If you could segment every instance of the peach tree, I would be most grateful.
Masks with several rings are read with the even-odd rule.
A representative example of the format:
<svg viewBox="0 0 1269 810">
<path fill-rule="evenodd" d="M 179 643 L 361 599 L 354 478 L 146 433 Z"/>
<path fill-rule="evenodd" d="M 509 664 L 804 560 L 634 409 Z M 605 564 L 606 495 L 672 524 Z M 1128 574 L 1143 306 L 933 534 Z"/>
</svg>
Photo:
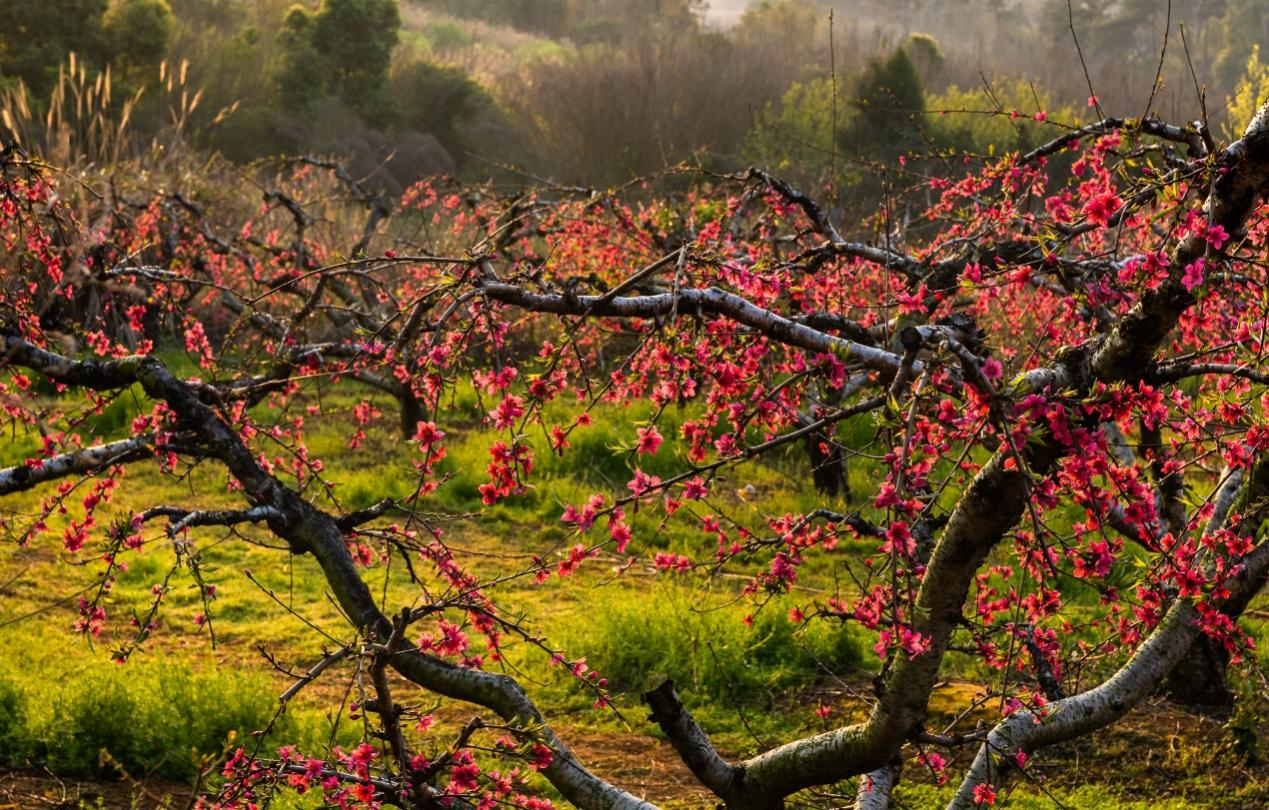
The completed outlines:
<svg viewBox="0 0 1269 810">
<path fill-rule="evenodd" d="M 217 576 L 199 567 L 199 529 L 258 523 L 291 555 L 311 555 L 348 626 L 348 638 L 297 675 L 282 704 L 337 664 L 354 663 L 367 685 L 365 740 L 352 750 L 306 751 L 259 742 L 233 751 L 200 807 L 257 807 L 282 791 L 319 791 L 330 806 L 551 806 L 550 794 L 584 809 L 652 806 L 586 767 L 505 662 L 509 646 L 526 647 L 524 660 L 567 668 L 602 709 L 612 700 L 604 677 L 499 598 L 506 578 L 532 578 L 545 590 L 601 557 L 694 583 L 735 572 L 754 613 L 779 594 L 793 594 L 788 621 L 866 634 L 879 661 L 865 717 L 734 761 L 723 756 L 668 679 L 650 683 L 640 697 L 690 772 L 728 808 L 773 808 L 849 779 L 859 807 L 884 808 L 903 767 L 958 782 L 950 807 L 990 805 L 1048 746 L 1100 731 L 1186 670 L 1170 688 L 1181 700 L 1224 701 L 1226 668 L 1255 650 L 1238 620 L 1269 576 L 1269 547 L 1261 531 L 1269 501 L 1264 355 L 1269 106 L 1230 144 L 1217 144 L 1202 124 L 1172 125 L 1150 116 L 1066 127 L 1031 152 L 986 158 L 931 155 L 884 169 L 891 196 L 853 242 L 815 197 L 758 168 L 727 175 L 684 166 L 616 188 L 466 186 L 427 181 L 390 200 L 327 159 L 297 158 L 262 171 L 257 200 L 72 178 L 9 144 L 0 176 L 0 399 L 12 430 L 40 436 L 38 450 L 0 474 L 0 496 L 41 488 L 37 515 L 4 514 L 6 536 L 99 568 L 99 585 L 78 600 L 78 631 L 107 641 L 122 663 L 160 632 L 165 587 L 156 586 L 150 611 L 129 617 L 112 612 L 111 585 L 132 554 L 164 548 L 195 578 L 213 623 Z M 653 418 L 625 430 L 632 477 L 558 509 L 571 540 L 494 579 L 475 574 L 428 507 L 449 480 L 444 456 L 456 392 L 473 391 L 493 433 L 478 498 L 489 507 L 525 496 L 540 473 L 539 447 L 566 457 L 608 404 L 649 402 Z M 338 459 L 320 459 L 305 446 L 305 418 L 322 414 L 325 385 L 351 386 L 367 397 L 348 417 L 351 448 L 389 401 L 414 460 L 412 492 L 347 509 L 337 486 Z M 821 507 L 749 520 L 718 495 L 782 448 L 796 448 Z M 156 503 L 118 515 L 109 508 L 135 465 L 151 465 L 178 482 L 196 465 L 216 466 L 240 509 Z M 945 727 L 932 727 L 928 700 L 955 655 L 997 674 L 987 702 Z M 146 402 L 124 439 L 85 441 L 83 424 L 128 391 Z M 365 570 L 403 558 L 417 596 L 389 606 L 368 587 Z M 455 733 L 442 735 L 410 699 L 419 690 L 481 713 Z M 660 550 L 649 536 L 668 526 L 691 526 L 706 538 L 696 555 Z M 818 556 L 836 572 L 834 590 L 800 591 L 799 574 Z M 155 348 L 175 340 L 198 365 L 197 374 L 170 368 Z"/>
</svg>

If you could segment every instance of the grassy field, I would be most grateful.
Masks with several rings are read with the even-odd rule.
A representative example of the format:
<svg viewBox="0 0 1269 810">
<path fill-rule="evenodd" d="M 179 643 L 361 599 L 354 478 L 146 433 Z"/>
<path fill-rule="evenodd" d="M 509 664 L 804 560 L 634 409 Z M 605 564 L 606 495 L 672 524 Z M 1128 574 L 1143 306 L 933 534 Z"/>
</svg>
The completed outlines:
<svg viewBox="0 0 1269 810">
<path fill-rule="evenodd" d="M 203 577 L 218 588 L 209 604 L 188 569 L 174 569 L 171 543 L 159 538 L 128 559 L 112 593 L 109 630 L 94 644 L 72 631 L 78 597 L 91 590 L 103 566 L 90 549 L 71 557 L 60 547 L 57 515 L 49 534 L 26 549 L 9 542 L 0 553 L 0 762 L 20 775 L 32 768 L 92 784 L 145 779 L 178 796 L 202 768 L 273 722 L 266 745 L 297 743 L 313 751 L 357 739 L 361 721 L 347 719 L 347 703 L 358 698 L 359 675 L 352 666 L 335 667 L 277 716 L 277 697 L 294 679 L 266 662 L 261 647 L 282 665 L 301 672 L 336 645 L 352 639 L 311 559 L 289 554 L 259 528 L 197 530 L 191 534 Z M 507 663 L 589 764 L 667 806 L 698 807 L 710 803 L 648 721 L 636 698 L 640 686 L 654 673 L 668 673 L 725 753 L 739 757 L 825 725 L 815 709 L 827 705 L 831 722 L 861 716 L 877 662 L 865 635 L 819 623 L 802 628 L 787 620 L 788 608 L 844 592 L 838 572 L 864 548 L 847 544 L 810 558 L 794 591 L 761 607 L 736 597 L 745 580 L 743 564 L 710 581 L 694 575 L 667 575 L 611 554 L 586 563 L 579 575 L 538 584 L 529 576 L 502 581 L 489 595 L 572 659 L 581 656 L 613 684 L 617 710 L 594 710 L 591 695 L 531 646 L 510 647 Z M 570 539 L 559 519 L 565 504 L 582 502 L 594 491 L 620 492 L 629 478 L 632 426 L 653 415 L 644 407 L 603 406 L 564 459 L 552 456 L 538 436 L 534 488 L 490 509 L 479 503 L 491 435 L 480 424 L 488 405 L 468 389 L 447 402 L 442 420 L 449 454 L 441 468 L 450 478 L 424 505 L 461 562 L 486 578 L 524 569 L 536 555 L 549 559 Z M 1263 780 L 1240 764 L 1224 722 L 1157 705 L 1135 713 L 1113 734 L 1058 749 L 1035 770 L 1052 783 L 1020 785 L 1008 802 L 1016 807 L 1256 807 L 1269 799 Z M 310 455 L 324 459 L 338 505 L 349 510 L 412 492 L 416 480 L 409 449 L 396 433 L 394 403 L 343 385 L 321 393 L 323 414 L 306 419 L 305 432 Z M 804 459 L 796 452 L 755 465 L 717 489 L 718 503 L 749 525 L 762 526 L 761 517 L 823 505 L 808 483 Z M 225 473 L 210 465 L 196 466 L 177 478 L 160 474 L 153 463 L 132 464 L 107 514 L 116 516 L 159 503 L 188 507 L 241 506 L 226 490 Z M 637 514 L 631 551 L 645 559 L 659 549 L 707 560 L 715 541 L 681 521 L 664 528 L 648 514 Z M 935 720 L 949 719 L 991 674 L 954 654 L 932 707 Z M 126 618 L 149 610 L 152 587 L 166 579 L 170 586 L 157 631 L 128 665 L 113 665 L 108 653 L 132 632 Z M 365 571 L 387 613 L 416 602 L 418 595 L 396 558 Z M 132 390 L 85 423 L 86 434 L 120 438 L 144 404 Z M 910 767 L 895 803 L 902 807 L 934 807 L 947 792 Z M 350 409 L 366 395 L 383 411 L 358 449 L 348 450 Z M 22 527 L 51 487 L 0 501 L 11 527 Z M 0 447 L 0 467 L 20 461 L 37 445 L 33 435 L 13 433 Z M 670 440 L 658 455 L 639 459 L 646 471 L 663 476 L 681 468 Z M 473 710 L 438 706 L 437 740 L 447 740 Z M 850 469 L 854 492 L 871 492 L 872 469 L 859 462 Z M 684 415 L 667 411 L 658 423 L 668 438 Z M 431 706 L 428 695 L 402 689 L 397 699 Z M 874 429 L 863 419 L 854 427 L 862 444 Z M 1113 772 L 1088 763 L 1116 756 Z M 138 806 L 160 806 L 152 788 Z M 1159 793 L 1180 797 L 1172 805 L 1153 802 Z M 1242 722 L 1260 735 L 1257 714 Z"/>
</svg>

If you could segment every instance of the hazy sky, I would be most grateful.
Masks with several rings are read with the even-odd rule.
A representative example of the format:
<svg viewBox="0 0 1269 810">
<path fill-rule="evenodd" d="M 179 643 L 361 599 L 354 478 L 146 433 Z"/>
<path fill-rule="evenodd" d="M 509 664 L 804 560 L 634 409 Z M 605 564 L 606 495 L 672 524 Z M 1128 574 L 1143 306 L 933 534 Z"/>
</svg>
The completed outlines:
<svg viewBox="0 0 1269 810">
<path fill-rule="evenodd" d="M 707 20 L 723 25 L 729 25 L 735 22 L 752 0 L 710 0 L 707 15 Z"/>
</svg>

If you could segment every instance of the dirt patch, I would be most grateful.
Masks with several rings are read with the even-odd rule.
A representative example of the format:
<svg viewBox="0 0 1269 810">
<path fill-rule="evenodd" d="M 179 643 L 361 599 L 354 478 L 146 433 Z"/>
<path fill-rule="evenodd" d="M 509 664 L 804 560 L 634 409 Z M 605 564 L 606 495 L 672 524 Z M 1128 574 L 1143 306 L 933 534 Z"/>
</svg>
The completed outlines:
<svg viewBox="0 0 1269 810">
<path fill-rule="evenodd" d="M 110 810 L 182 810 L 190 805 L 191 793 L 187 786 L 152 779 L 141 782 L 69 779 L 34 772 L 12 771 L 0 773 L 0 810 L 36 810 L 44 807 L 50 810 L 78 810 L 82 808 L 104 808 Z"/>
<path fill-rule="evenodd" d="M 684 807 L 700 808 L 713 806 L 717 799 L 695 779 L 669 744 L 651 737 L 619 732 L 608 733 L 582 732 L 570 729 L 562 731 L 561 737 L 568 741 L 580 760 L 592 771 L 633 794 L 664 808 Z"/>
</svg>

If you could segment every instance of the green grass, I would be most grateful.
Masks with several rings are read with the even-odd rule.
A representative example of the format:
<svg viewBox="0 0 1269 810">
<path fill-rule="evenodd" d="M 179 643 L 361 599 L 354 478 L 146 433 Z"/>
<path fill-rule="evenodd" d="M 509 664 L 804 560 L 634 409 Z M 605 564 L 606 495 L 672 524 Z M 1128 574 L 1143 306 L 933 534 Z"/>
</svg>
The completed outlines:
<svg viewBox="0 0 1269 810">
<path fill-rule="evenodd" d="M 588 613 L 589 622 L 573 629 L 574 638 L 568 647 L 586 653 L 591 664 L 619 690 L 638 690 L 652 675 L 663 674 L 673 679 L 686 699 L 697 704 L 741 695 L 758 705 L 796 686 L 803 686 L 819 678 L 850 674 L 863 660 L 862 647 L 855 635 L 819 621 L 801 629 L 792 623 L 778 601 L 770 604 L 747 624 L 742 620 L 752 611 L 745 604 L 733 605 L 734 597 L 688 595 L 680 585 L 662 583 L 648 587 L 628 589 L 615 593 Z"/>
<path fill-rule="evenodd" d="M 20 768 L 36 762 L 59 774 L 74 776 L 119 775 L 120 770 L 134 777 L 155 775 L 171 779 L 192 780 L 208 757 L 216 757 L 228 746 L 251 743 L 250 732 L 266 728 L 277 706 L 268 676 L 156 659 L 115 666 L 103 655 L 85 654 L 72 645 L 37 656 L 10 656 L 0 663 L 0 765 Z M 284 715 L 276 730 L 275 740 L 315 742 L 317 727 L 311 716 Z M 7 631 L 3 638 L 8 650 L 22 643 L 34 645 L 34 636 Z"/>
<path fill-rule="evenodd" d="M 1122 798 L 1102 786 L 1085 786 L 1072 789 L 1056 788 L 1045 792 L 1033 785 L 1022 785 L 1010 793 L 1001 792 L 994 807 L 1006 807 L 1015 810 L 1053 810 L 1058 807 L 1073 810 L 1188 810 L 1200 806 L 1236 806 L 1232 805 L 1198 805 L 1187 799 L 1140 799 Z M 901 782 L 894 793 L 893 806 L 897 808 L 944 808 L 956 790 L 952 782 L 940 789 L 929 785 L 913 784 Z"/>
</svg>

